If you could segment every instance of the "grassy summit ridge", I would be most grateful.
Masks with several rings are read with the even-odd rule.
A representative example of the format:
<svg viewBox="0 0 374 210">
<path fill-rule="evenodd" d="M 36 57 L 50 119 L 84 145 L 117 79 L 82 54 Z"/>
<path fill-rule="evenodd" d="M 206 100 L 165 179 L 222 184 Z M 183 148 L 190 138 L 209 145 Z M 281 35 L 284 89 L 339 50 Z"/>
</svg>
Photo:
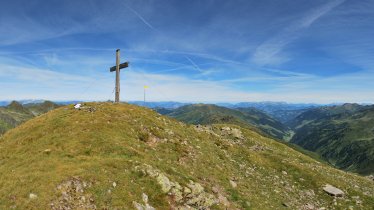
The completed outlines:
<svg viewBox="0 0 374 210">
<path fill-rule="evenodd" d="M 309 207 L 324 207 L 328 209 L 346 209 L 350 206 L 363 209 L 370 209 L 374 204 L 374 183 L 368 179 L 338 170 L 318 162 L 282 144 L 260 135 L 252 130 L 232 125 L 201 126 L 197 128 L 160 115 L 151 110 L 128 104 L 96 103 L 88 103 L 80 110 L 76 110 L 71 106 L 62 107 L 37 117 L 7 132 L 0 140 L 0 209 L 58 209 L 62 206 L 73 208 L 124 209 L 132 209 L 136 206 L 149 204 L 158 209 L 167 209 L 181 207 L 221 209 L 281 209 L 287 206 L 293 209 L 301 209 Z M 345 192 L 344 197 L 335 199 L 321 189 L 326 183 L 337 187 Z"/>
</svg>

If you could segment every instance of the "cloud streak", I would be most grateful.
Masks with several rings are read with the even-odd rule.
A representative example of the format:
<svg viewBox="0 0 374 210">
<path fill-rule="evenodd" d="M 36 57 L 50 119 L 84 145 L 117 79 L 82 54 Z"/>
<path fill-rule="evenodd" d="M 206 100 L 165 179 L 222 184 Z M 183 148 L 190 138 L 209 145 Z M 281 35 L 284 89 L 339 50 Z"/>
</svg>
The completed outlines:
<svg viewBox="0 0 374 210">
<path fill-rule="evenodd" d="M 155 28 L 146 20 L 145 19 L 145 18 L 138 13 L 138 12 L 128 5 L 126 5 L 127 8 L 141 20 L 144 24 L 150 28 L 150 29 L 155 30 Z"/>
<path fill-rule="evenodd" d="M 344 3 L 346 0 L 336 0 L 323 5 L 312 11 L 300 20 L 293 23 L 286 27 L 279 33 L 274 36 L 261 44 L 255 51 L 251 59 L 252 62 L 260 66 L 271 65 L 277 65 L 285 62 L 291 59 L 284 55 L 280 54 L 286 46 L 290 43 L 298 38 L 302 32 L 304 30 L 312 25 L 312 24 L 338 6 Z"/>
</svg>

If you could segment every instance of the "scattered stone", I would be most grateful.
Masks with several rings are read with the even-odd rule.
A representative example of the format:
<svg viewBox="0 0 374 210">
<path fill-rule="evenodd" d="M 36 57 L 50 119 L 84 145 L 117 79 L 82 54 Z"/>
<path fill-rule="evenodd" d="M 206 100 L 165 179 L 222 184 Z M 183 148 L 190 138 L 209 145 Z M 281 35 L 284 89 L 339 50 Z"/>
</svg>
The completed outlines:
<svg viewBox="0 0 374 210">
<path fill-rule="evenodd" d="M 218 198 L 219 203 L 223 204 L 225 206 L 230 206 L 230 204 L 227 198 L 221 194 L 220 195 L 219 193 Z"/>
<path fill-rule="evenodd" d="M 87 112 L 91 112 L 92 113 L 96 111 L 96 108 L 92 107 L 88 107 L 85 109 Z"/>
<path fill-rule="evenodd" d="M 374 175 L 371 175 L 367 176 L 367 178 L 373 181 L 374 181 Z"/>
<path fill-rule="evenodd" d="M 133 201 L 133 203 L 134 207 L 138 210 L 155 210 L 155 208 L 148 204 L 148 197 L 144 192 L 142 195 L 142 199 L 144 203 L 145 204 L 141 204 L 135 201 Z"/>
<path fill-rule="evenodd" d="M 242 133 L 239 129 L 235 128 L 233 128 L 231 132 L 231 135 L 236 138 L 239 139 L 244 139 L 244 137 Z"/>
<path fill-rule="evenodd" d="M 118 183 L 114 182 L 112 184 L 113 188 L 116 188 L 117 184 Z"/>
<path fill-rule="evenodd" d="M 311 197 L 315 196 L 315 194 L 313 190 L 307 190 L 306 192 L 305 190 L 305 195 L 309 197 Z"/>
<path fill-rule="evenodd" d="M 284 175 L 286 175 L 289 174 L 285 171 L 282 171 L 283 176 Z"/>
<path fill-rule="evenodd" d="M 236 139 L 243 140 L 244 138 L 244 137 L 240 129 L 227 127 L 221 127 L 221 135 L 226 136 L 231 136 L 235 138 Z"/>
<path fill-rule="evenodd" d="M 289 207 L 289 204 L 285 202 L 284 202 L 281 204 L 285 207 Z"/>
<path fill-rule="evenodd" d="M 237 183 L 235 181 L 231 180 L 229 181 L 231 186 L 234 188 L 238 187 L 237 186 Z"/>
<path fill-rule="evenodd" d="M 251 149 L 253 151 L 264 151 L 268 149 L 267 147 L 260 145 L 256 145 L 258 144 L 255 145 L 250 147 L 249 149 Z"/>
<path fill-rule="evenodd" d="M 213 186 L 212 188 L 212 192 L 217 193 L 221 192 L 220 191 L 219 187 L 217 186 Z"/>
<path fill-rule="evenodd" d="M 308 210 L 314 210 L 315 208 L 316 207 L 312 204 L 305 204 L 303 207 L 303 209 Z"/>
<path fill-rule="evenodd" d="M 51 149 L 45 149 L 43 152 L 47 154 L 50 154 L 51 153 Z"/>
<path fill-rule="evenodd" d="M 331 185 L 327 184 L 323 187 L 323 190 L 327 193 L 332 196 L 338 197 L 342 197 L 344 194 L 345 193 L 341 190 Z"/>
<path fill-rule="evenodd" d="M 169 129 L 165 129 L 165 132 L 169 135 L 174 135 L 174 132 L 173 131 Z"/>
<path fill-rule="evenodd" d="M 30 193 L 29 196 L 30 199 L 36 199 L 38 196 L 36 194 L 32 193 Z"/>
<path fill-rule="evenodd" d="M 217 203 L 218 201 L 214 196 L 210 194 L 205 192 L 203 187 L 198 183 L 196 183 L 192 181 L 190 181 L 190 183 L 186 186 L 191 189 L 191 193 L 184 196 L 187 200 L 186 200 L 185 204 L 191 207 L 198 207 L 198 209 L 207 209 L 211 206 Z"/>
</svg>

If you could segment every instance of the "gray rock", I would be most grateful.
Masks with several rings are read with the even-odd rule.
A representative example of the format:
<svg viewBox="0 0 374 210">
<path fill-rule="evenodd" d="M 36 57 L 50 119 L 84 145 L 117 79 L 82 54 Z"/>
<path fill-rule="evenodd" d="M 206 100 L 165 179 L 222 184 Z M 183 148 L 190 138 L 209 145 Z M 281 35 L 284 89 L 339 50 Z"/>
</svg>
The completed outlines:
<svg viewBox="0 0 374 210">
<path fill-rule="evenodd" d="M 237 138 L 238 139 L 244 139 L 244 137 L 242 133 L 239 129 L 235 128 L 233 129 L 232 129 L 231 133 L 233 137 Z"/>
<path fill-rule="evenodd" d="M 36 194 L 32 193 L 30 193 L 29 196 L 30 199 L 36 199 L 38 196 Z"/>
<path fill-rule="evenodd" d="M 142 195 L 142 199 L 144 203 L 145 204 L 141 204 L 135 201 L 133 201 L 133 206 L 136 208 L 134 209 L 141 210 L 155 210 L 155 208 L 150 205 L 149 205 L 148 201 L 148 197 L 144 192 Z"/>
<path fill-rule="evenodd" d="M 144 192 L 142 195 L 142 199 L 144 203 L 148 203 L 148 197 Z"/>
<path fill-rule="evenodd" d="M 306 204 L 302 207 L 304 208 L 302 209 L 311 210 L 315 209 L 315 206 L 312 204 Z"/>
<path fill-rule="evenodd" d="M 161 187 L 161 190 L 165 193 L 169 192 L 172 187 L 173 187 L 173 183 L 171 182 L 170 181 L 164 174 L 160 173 L 156 178 L 157 181 Z"/>
<path fill-rule="evenodd" d="M 339 197 L 340 197 L 344 196 L 344 192 L 341 190 L 331 185 L 327 184 L 323 187 L 323 190 L 327 193 L 332 196 Z"/>
<path fill-rule="evenodd" d="M 229 181 L 231 186 L 234 188 L 238 187 L 237 186 L 237 183 L 235 181 L 231 180 Z"/>
<path fill-rule="evenodd" d="M 283 202 L 282 205 L 285 207 L 289 207 L 290 206 L 287 202 Z"/>
</svg>

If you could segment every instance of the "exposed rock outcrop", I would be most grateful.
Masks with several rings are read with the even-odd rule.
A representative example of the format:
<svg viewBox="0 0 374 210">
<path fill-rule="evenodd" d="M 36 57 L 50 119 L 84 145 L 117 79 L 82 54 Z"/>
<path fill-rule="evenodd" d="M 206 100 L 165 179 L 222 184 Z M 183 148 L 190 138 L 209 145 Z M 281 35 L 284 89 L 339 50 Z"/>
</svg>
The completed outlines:
<svg viewBox="0 0 374 210">
<path fill-rule="evenodd" d="M 92 196 L 89 194 L 85 193 L 85 189 L 93 185 L 89 182 L 83 181 L 78 177 L 74 177 L 66 181 L 57 186 L 57 190 L 60 195 L 61 196 L 50 204 L 52 210 L 56 210 L 85 209 L 89 210 L 97 209 Z"/>
<path fill-rule="evenodd" d="M 156 169 L 149 165 L 136 166 L 136 170 L 140 171 L 144 174 L 156 179 L 157 182 L 161 188 L 162 192 L 168 194 L 173 201 L 178 205 L 173 208 L 180 209 L 186 208 L 191 209 L 206 209 L 218 202 L 218 199 L 213 195 L 209 193 L 205 192 L 204 188 L 201 184 L 191 181 L 185 186 L 183 186 L 177 182 L 172 181 L 163 173 L 160 170 Z"/>
</svg>

